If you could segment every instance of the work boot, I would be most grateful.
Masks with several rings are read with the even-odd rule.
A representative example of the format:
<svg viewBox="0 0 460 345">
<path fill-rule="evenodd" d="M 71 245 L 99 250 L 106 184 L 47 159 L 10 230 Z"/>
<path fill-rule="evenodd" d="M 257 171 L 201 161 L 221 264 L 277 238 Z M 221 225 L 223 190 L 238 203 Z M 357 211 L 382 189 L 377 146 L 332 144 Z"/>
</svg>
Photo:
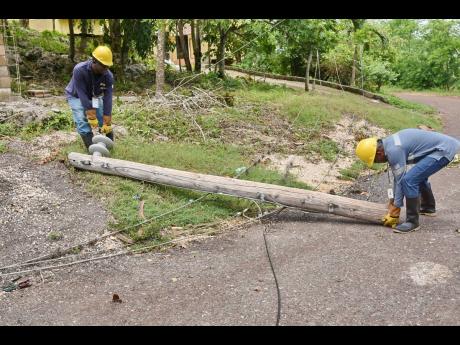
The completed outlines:
<svg viewBox="0 0 460 345">
<path fill-rule="evenodd" d="M 395 232 L 402 233 L 406 233 L 418 230 L 420 228 L 419 223 L 420 198 L 420 197 L 414 198 L 406 198 L 406 221 L 403 223 L 396 226 L 393 230 Z"/>
<path fill-rule="evenodd" d="M 86 149 L 90 148 L 88 147 L 93 144 L 92 141 L 93 137 L 93 133 L 91 131 L 90 133 L 82 134 L 80 134 L 81 137 L 86 148 Z"/>
<path fill-rule="evenodd" d="M 431 187 L 427 188 L 421 189 L 421 201 L 420 214 L 426 215 L 429 216 L 435 216 L 436 214 L 436 205 L 434 196 L 432 192 Z"/>
</svg>

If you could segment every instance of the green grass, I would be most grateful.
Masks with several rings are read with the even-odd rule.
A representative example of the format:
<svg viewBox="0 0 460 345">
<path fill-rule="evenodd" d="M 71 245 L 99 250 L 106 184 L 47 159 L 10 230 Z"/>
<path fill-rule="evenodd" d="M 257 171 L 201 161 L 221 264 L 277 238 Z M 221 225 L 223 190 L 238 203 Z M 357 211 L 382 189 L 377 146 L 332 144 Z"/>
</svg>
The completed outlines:
<svg viewBox="0 0 460 345">
<path fill-rule="evenodd" d="M 214 175 L 232 177 L 236 176 L 236 169 L 244 166 L 248 167 L 250 163 L 241 148 L 234 146 L 212 145 L 197 145 L 178 143 L 158 143 L 151 146 L 138 136 L 133 136 L 128 138 L 117 140 L 116 145 L 113 150 L 112 157 L 162 167 Z M 100 174 L 84 171 L 78 171 L 77 176 L 87 187 L 92 194 L 106 201 L 108 208 L 114 216 L 116 220 L 113 227 L 120 229 L 135 225 L 143 220 L 138 213 L 139 201 L 144 200 L 144 214 L 147 219 L 176 208 L 203 195 L 204 193 L 136 181 L 126 178 Z M 142 226 L 142 233 L 138 233 L 139 228 L 133 228 L 127 233 L 136 240 L 165 240 L 160 234 L 161 229 L 172 226 L 185 227 L 189 225 L 207 223 L 229 217 L 246 208 L 257 210 L 253 202 L 235 197 L 216 195 L 212 194 L 206 197 L 203 201 L 196 203 L 173 214 Z M 260 167 L 256 167 L 240 177 L 244 179 L 299 188 L 311 189 L 306 184 L 289 179 L 285 180 L 279 173 Z M 84 152 L 81 143 L 76 143 L 66 148 L 65 153 L 72 152 Z"/>
<path fill-rule="evenodd" d="M 345 169 L 341 169 L 339 172 L 340 174 L 339 179 L 345 180 L 349 180 L 349 181 L 357 179 L 364 171 L 368 170 L 368 168 L 366 164 L 359 160 L 356 160 L 352 165 L 351 167 Z M 386 167 L 386 163 L 378 164 L 380 163 L 374 163 L 374 165 L 369 169 L 374 170 L 380 172 L 384 170 Z"/>
<path fill-rule="evenodd" d="M 0 141 L 0 154 L 3 153 L 7 152 L 8 149 L 7 146 L 6 142 L 5 142 L 1 140 Z"/>
<path fill-rule="evenodd" d="M 292 121 L 296 118 L 295 127 L 307 128 L 314 132 L 318 132 L 322 129 L 328 128 L 339 120 L 344 115 L 354 115 L 357 119 L 363 118 L 380 127 L 392 131 L 396 131 L 406 128 L 413 128 L 420 124 L 424 124 L 432 127 L 437 130 L 441 130 L 441 122 L 431 107 L 417 104 L 414 106 L 408 105 L 413 102 L 404 101 L 396 97 L 392 98 L 395 106 L 379 103 L 373 103 L 368 99 L 361 96 L 348 93 L 338 93 L 332 96 L 315 93 L 306 93 L 301 90 L 275 86 L 267 86 L 261 87 L 254 86 L 247 89 L 238 91 L 238 97 L 254 102 L 265 102 L 279 106 L 282 114 Z"/>
</svg>

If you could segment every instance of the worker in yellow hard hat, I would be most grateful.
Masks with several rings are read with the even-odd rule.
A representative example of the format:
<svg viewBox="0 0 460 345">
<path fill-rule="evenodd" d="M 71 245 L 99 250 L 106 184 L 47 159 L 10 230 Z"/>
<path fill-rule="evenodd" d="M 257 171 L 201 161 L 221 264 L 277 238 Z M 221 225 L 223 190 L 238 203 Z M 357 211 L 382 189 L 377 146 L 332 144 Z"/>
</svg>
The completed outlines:
<svg viewBox="0 0 460 345">
<path fill-rule="evenodd" d="M 392 170 L 394 181 L 393 189 L 389 189 L 389 201 L 388 212 L 382 219 L 383 225 L 392 227 L 395 232 L 404 233 L 419 230 L 419 214 L 434 216 L 436 211 L 435 206 L 436 204 L 428 178 L 451 162 L 460 148 L 460 141 L 450 136 L 429 130 L 413 129 L 405 129 L 383 139 L 373 137 L 361 140 L 356 147 L 356 155 L 371 168 L 374 163 L 381 163 L 388 162 Z M 406 222 L 398 224 L 404 197 L 406 201 Z M 410 171 L 406 169 L 408 164 L 415 164 Z"/>
<path fill-rule="evenodd" d="M 112 73 L 109 69 L 113 64 L 112 53 L 109 47 L 100 45 L 93 50 L 92 54 L 92 58 L 78 64 L 74 67 L 71 79 L 65 89 L 67 100 L 72 110 L 73 118 L 78 131 L 87 149 L 92 143 L 93 134 L 92 129 L 97 129 L 111 139 L 114 140 L 112 128 L 112 99 L 114 78 Z"/>
</svg>

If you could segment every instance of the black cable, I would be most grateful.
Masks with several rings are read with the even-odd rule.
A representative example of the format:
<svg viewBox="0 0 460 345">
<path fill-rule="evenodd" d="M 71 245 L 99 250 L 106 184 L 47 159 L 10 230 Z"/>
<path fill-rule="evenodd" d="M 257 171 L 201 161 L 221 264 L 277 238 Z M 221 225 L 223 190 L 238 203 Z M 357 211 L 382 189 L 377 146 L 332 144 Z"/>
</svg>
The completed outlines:
<svg viewBox="0 0 460 345">
<path fill-rule="evenodd" d="M 266 233 L 267 228 L 264 224 L 263 234 L 266 251 L 270 265 L 272 271 L 276 286 L 277 289 L 278 305 L 277 317 L 276 326 L 279 326 L 280 321 L 281 303 L 281 296 L 278 282 L 269 251 L 268 246 L 268 245 L 265 233 Z"/>
</svg>

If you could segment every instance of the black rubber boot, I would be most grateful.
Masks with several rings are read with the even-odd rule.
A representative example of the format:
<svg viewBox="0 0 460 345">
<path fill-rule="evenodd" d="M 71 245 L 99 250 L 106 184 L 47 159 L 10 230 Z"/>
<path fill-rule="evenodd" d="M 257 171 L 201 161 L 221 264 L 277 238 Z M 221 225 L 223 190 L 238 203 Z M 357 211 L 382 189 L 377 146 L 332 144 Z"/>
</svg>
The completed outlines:
<svg viewBox="0 0 460 345">
<path fill-rule="evenodd" d="M 91 131 L 90 133 L 84 134 L 80 134 L 81 137 L 86 148 L 86 149 L 90 148 L 88 147 L 93 144 L 92 141 L 93 137 L 93 133 Z"/>
<path fill-rule="evenodd" d="M 436 204 L 434 196 L 432 192 L 431 187 L 427 188 L 421 189 L 421 201 L 420 214 L 426 215 L 429 216 L 435 216 L 436 214 Z"/>
<path fill-rule="evenodd" d="M 420 228 L 419 223 L 420 198 L 420 197 L 414 198 L 406 198 L 406 221 L 403 223 L 396 226 L 393 230 L 395 232 L 402 233 L 406 233 L 418 230 Z"/>
</svg>

